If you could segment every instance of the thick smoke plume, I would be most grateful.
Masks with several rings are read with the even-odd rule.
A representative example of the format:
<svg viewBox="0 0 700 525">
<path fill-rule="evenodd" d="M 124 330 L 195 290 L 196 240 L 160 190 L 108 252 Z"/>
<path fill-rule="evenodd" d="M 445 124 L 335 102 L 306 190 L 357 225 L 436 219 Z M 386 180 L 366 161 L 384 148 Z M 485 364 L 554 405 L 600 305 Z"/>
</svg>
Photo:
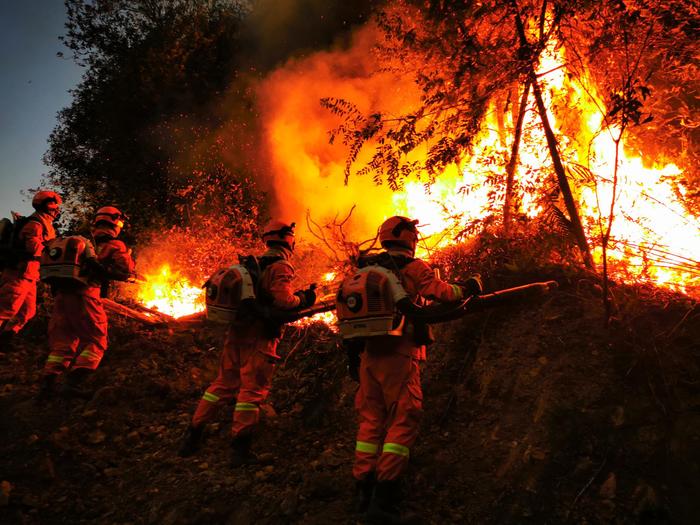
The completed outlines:
<svg viewBox="0 0 700 525">
<path fill-rule="evenodd" d="M 346 215 L 353 205 L 357 206 L 352 218 L 351 231 L 356 235 L 370 237 L 376 232 L 377 221 L 395 212 L 394 195 L 388 187 L 376 185 L 370 176 L 351 178 L 348 185 L 344 184 L 344 170 L 348 151 L 343 144 L 329 144 L 329 131 L 338 125 L 338 119 L 320 104 L 320 98 L 331 96 L 352 101 L 363 112 L 380 111 L 398 115 L 418 102 L 418 90 L 412 82 L 389 72 L 380 72 L 372 53 L 380 32 L 370 23 L 353 34 L 349 47 L 342 46 L 330 51 L 320 51 L 305 58 L 293 59 L 269 75 L 259 86 L 258 98 L 263 129 L 264 155 L 270 167 L 275 198 L 274 210 L 288 218 L 304 218 L 308 210 L 314 219 L 321 222 Z M 368 159 L 361 154 L 355 165 L 360 166 Z"/>
</svg>

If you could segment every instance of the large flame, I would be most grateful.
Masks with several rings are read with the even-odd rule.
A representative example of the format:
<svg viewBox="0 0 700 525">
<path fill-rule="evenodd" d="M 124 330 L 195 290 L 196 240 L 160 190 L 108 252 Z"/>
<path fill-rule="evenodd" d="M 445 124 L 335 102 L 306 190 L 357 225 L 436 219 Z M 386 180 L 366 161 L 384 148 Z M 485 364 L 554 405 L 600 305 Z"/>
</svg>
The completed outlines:
<svg viewBox="0 0 700 525">
<path fill-rule="evenodd" d="M 374 238 L 378 225 L 391 215 L 400 214 L 419 219 L 424 240 L 419 247 L 418 256 L 430 255 L 431 250 L 454 242 L 456 233 L 501 212 L 504 193 L 504 175 L 512 144 L 514 124 L 510 115 L 493 105 L 475 142 L 474 154 L 430 182 L 416 173 L 396 192 L 375 184 L 371 177 L 351 177 L 348 185 L 343 184 L 347 149 L 341 144 L 329 144 L 328 131 L 337 125 L 336 117 L 319 105 L 320 98 L 331 96 L 353 101 L 361 111 L 399 115 L 416 108 L 421 96 L 409 77 L 399 77 L 378 67 L 372 52 L 379 31 L 370 24 L 357 32 L 349 49 L 320 52 L 290 63 L 272 73 L 259 87 L 260 110 L 267 147 L 265 155 L 271 166 L 277 213 L 301 223 L 308 209 L 314 219 L 321 222 L 345 216 L 352 206 L 356 207 L 344 230 L 352 240 Z M 622 140 L 618 145 L 618 183 L 615 189 L 615 214 L 607 256 L 612 275 L 619 278 L 639 280 L 695 294 L 700 290 L 700 234 L 695 217 L 689 216 L 672 182 L 681 173 L 677 165 L 644 158 L 643 153 L 630 151 Z M 586 167 L 589 180 L 574 182 L 583 222 L 596 262 L 601 264 L 601 233 L 606 230 L 613 189 L 616 130 L 603 125 L 604 103 L 589 78 L 580 79 L 586 86 L 574 82 L 566 70 L 565 49 L 552 42 L 545 51 L 539 67 L 543 93 L 562 156 L 569 163 Z M 551 162 L 538 114 L 531 96 L 524 122 L 517 169 L 519 213 L 533 219 L 545 212 L 542 196 L 547 193 L 545 172 Z M 150 274 L 139 292 L 140 302 L 176 317 L 204 309 L 203 291 L 165 264 Z M 322 279 L 329 294 L 337 276 L 331 272 Z M 362 166 L 369 158 L 371 147 L 360 152 L 355 165 Z M 312 318 L 331 324 L 335 318 L 331 312 Z M 554 110 L 557 100 L 566 102 L 564 110 Z"/>
<path fill-rule="evenodd" d="M 147 307 L 169 315 L 176 318 L 202 311 L 205 309 L 204 294 L 201 286 L 196 286 L 180 272 L 172 269 L 169 264 L 165 263 L 152 271 L 144 273 L 144 282 L 139 285 L 137 295 L 137 300 Z"/>
<path fill-rule="evenodd" d="M 343 169 L 347 152 L 342 146 L 328 144 L 326 132 L 338 124 L 333 115 L 319 107 L 318 100 L 326 95 L 348 99 L 368 113 L 376 111 L 398 115 L 414 108 L 419 95 L 414 84 L 385 72 L 373 73 L 372 47 L 377 31 L 370 26 L 358 31 L 354 44 L 347 50 L 317 53 L 303 60 L 292 62 L 272 75 L 260 90 L 264 106 L 264 116 L 277 193 L 285 197 L 277 204 L 285 216 L 302 217 L 307 207 L 319 221 L 344 215 L 352 204 L 358 205 L 348 230 L 357 238 L 372 238 L 382 220 L 397 213 L 419 219 L 426 239 L 418 255 L 430 254 L 430 249 L 454 243 L 454 234 L 498 211 L 504 192 L 502 183 L 513 137 L 513 123 L 508 114 L 498 122 L 496 108 L 492 106 L 472 154 L 462 165 L 448 170 L 431 183 L 416 174 L 397 192 L 375 185 L 370 177 L 351 177 L 348 186 L 343 185 Z M 690 217 L 674 190 L 673 181 L 681 172 L 675 164 L 654 162 L 626 149 L 624 141 L 620 143 L 615 213 L 608 256 L 612 274 L 619 278 L 641 280 L 688 292 L 700 287 L 700 236 L 696 218 Z M 561 155 L 569 162 L 587 167 L 594 180 L 574 183 L 585 228 L 597 263 L 601 261 L 601 224 L 605 232 L 612 195 L 616 130 L 601 126 L 605 109 L 594 86 L 587 85 L 585 90 L 567 74 L 564 47 L 550 43 L 540 63 L 542 90 L 547 106 L 553 109 L 555 99 L 567 101 L 565 112 L 550 109 L 548 115 L 560 142 Z M 552 165 L 532 95 L 525 119 L 516 176 L 519 185 L 519 213 L 531 218 L 542 214 L 543 168 Z M 355 165 L 362 166 L 369 153 L 361 151 Z"/>
</svg>

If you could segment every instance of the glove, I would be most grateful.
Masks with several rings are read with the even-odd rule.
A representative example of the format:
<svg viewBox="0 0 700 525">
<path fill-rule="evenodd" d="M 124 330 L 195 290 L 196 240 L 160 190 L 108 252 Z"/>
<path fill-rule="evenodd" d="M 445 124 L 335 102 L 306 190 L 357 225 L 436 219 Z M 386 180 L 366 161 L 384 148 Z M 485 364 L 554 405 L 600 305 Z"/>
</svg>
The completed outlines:
<svg viewBox="0 0 700 525">
<path fill-rule="evenodd" d="M 295 296 L 299 297 L 300 301 L 299 308 L 306 308 L 312 306 L 316 301 L 316 294 L 314 288 L 316 287 L 313 285 L 308 288 L 308 289 L 295 292 Z"/>
<path fill-rule="evenodd" d="M 462 284 L 463 296 L 467 297 L 479 295 L 483 292 L 483 286 L 481 280 L 480 275 L 476 274 L 470 278 Z"/>
</svg>

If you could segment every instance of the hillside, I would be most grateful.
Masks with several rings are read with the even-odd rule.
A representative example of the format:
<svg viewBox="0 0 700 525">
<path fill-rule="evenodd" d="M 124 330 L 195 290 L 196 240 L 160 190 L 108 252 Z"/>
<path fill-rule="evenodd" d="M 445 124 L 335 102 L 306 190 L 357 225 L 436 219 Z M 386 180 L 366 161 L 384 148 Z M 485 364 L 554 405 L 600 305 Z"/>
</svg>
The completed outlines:
<svg viewBox="0 0 700 525">
<path fill-rule="evenodd" d="M 478 313 L 439 328 L 423 372 L 425 419 L 407 479 L 407 508 L 414 516 L 412 522 L 430 524 L 461 523 L 699 523 L 700 515 L 700 322 L 692 301 L 650 289 L 616 287 L 621 319 L 605 329 L 597 288 L 584 280 L 557 276 L 564 286 L 540 301 Z M 210 430 L 204 451 L 190 459 L 177 458 L 177 446 L 199 395 L 216 370 L 222 331 L 211 327 L 199 332 L 144 328 L 123 319 L 112 319 L 110 349 L 94 381 L 95 393 L 90 400 L 57 398 L 41 405 L 35 401 L 39 368 L 46 353 L 46 315 L 42 309 L 13 354 L 0 356 L 0 478 L 0 523 L 104 523 L 347 524 L 359 522 L 349 509 L 353 486 L 350 474 L 355 427 L 352 403 L 355 386 L 345 375 L 344 355 L 337 349 L 334 335 L 322 324 L 304 328 L 288 327 L 281 348 L 281 359 L 257 449 L 266 464 L 235 470 L 229 469 L 228 428 L 231 412 L 227 410 Z M 501 286 L 530 280 L 522 275 Z"/>
</svg>

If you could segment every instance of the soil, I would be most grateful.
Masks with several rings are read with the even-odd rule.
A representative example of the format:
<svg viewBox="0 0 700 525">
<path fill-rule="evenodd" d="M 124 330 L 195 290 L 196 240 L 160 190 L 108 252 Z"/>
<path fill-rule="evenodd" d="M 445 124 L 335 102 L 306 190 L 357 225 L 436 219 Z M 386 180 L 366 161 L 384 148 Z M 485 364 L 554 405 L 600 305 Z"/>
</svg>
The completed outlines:
<svg viewBox="0 0 700 525">
<path fill-rule="evenodd" d="M 700 523 L 700 313 L 691 300 L 650 289 L 616 287 L 618 317 L 606 328 L 598 288 L 584 280 L 558 275 L 564 286 L 544 299 L 473 314 L 438 328 L 423 371 L 425 417 L 405 481 L 405 510 L 412 524 Z M 232 408 L 223 409 L 217 422 L 209 426 L 204 450 L 192 458 L 178 458 L 177 449 L 197 400 L 216 371 L 223 331 L 215 326 L 199 330 L 151 329 L 121 318 L 111 318 L 109 351 L 91 382 L 93 392 L 88 400 L 58 396 L 43 403 L 36 400 L 40 368 L 46 356 L 46 313 L 42 310 L 25 330 L 12 353 L 0 355 L 0 523 L 229 524 L 362 524 L 351 505 L 354 485 L 350 475 L 355 435 L 353 400 L 356 384 L 346 377 L 344 357 L 332 332 L 323 324 L 286 328 L 280 351 L 282 356 L 256 444 L 262 463 L 237 469 L 229 467 L 229 431 Z M 504 286 L 529 280 L 524 276 L 513 276 Z"/>
</svg>

